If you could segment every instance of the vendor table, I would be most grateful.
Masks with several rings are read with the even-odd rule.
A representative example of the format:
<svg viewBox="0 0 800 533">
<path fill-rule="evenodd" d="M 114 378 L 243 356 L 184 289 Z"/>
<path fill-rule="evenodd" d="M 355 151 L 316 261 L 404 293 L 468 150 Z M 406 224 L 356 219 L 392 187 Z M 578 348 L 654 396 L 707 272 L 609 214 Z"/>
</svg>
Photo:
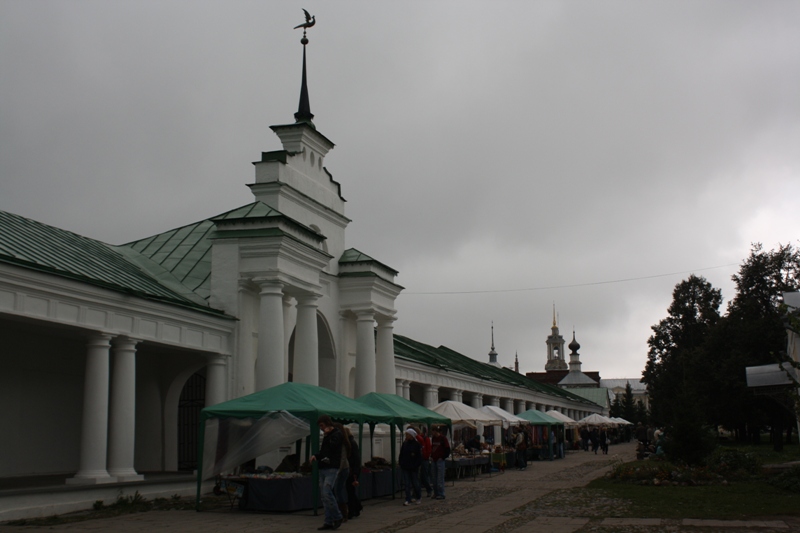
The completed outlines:
<svg viewBox="0 0 800 533">
<path fill-rule="evenodd" d="M 239 508 L 244 510 L 259 511 L 295 511 L 313 508 L 312 491 L 312 478 L 308 476 L 294 478 L 280 479 L 241 478 L 229 478 L 227 483 L 238 483 L 243 485 L 244 489 L 242 494 L 239 498 Z"/>
</svg>

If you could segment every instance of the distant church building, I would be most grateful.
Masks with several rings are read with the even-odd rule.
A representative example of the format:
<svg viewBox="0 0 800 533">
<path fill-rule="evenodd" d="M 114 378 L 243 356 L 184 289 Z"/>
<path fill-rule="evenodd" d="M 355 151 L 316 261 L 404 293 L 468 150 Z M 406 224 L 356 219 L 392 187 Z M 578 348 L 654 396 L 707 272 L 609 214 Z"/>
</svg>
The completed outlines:
<svg viewBox="0 0 800 533">
<path fill-rule="evenodd" d="M 574 394 L 582 397 L 600 406 L 607 415 L 614 397 L 609 390 L 601 385 L 601 379 L 598 371 L 582 372 L 579 352 L 580 346 L 576 339 L 574 330 L 572 340 L 569 345 L 570 353 L 569 365 L 564 360 L 564 339 L 560 333 L 554 308 L 551 333 L 547 338 L 547 361 L 545 365 L 545 372 L 528 372 L 526 376 L 537 381 L 557 386 Z"/>
</svg>

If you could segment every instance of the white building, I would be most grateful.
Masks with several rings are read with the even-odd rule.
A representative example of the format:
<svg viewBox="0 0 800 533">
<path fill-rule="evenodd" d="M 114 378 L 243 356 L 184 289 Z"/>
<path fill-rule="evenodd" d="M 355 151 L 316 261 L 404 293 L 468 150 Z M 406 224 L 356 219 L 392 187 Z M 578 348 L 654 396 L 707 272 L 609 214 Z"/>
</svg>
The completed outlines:
<svg viewBox="0 0 800 533">
<path fill-rule="evenodd" d="M 292 380 L 323 386 L 355 398 L 371 391 L 395 393 L 430 407 L 446 398 L 475 405 L 497 405 L 511 412 L 556 409 L 576 419 L 600 409 L 568 392 L 532 380 L 508 370 L 481 363 L 443 347 L 434 348 L 394 334 L 395 299 L 403 288 L 395 282 L 396 271 L 346 244 L 347 219 L 339 185 L 323 164 L 334 144 L 315 128 L 306 95 L 292 124 L 272 126 L 282 145 L 279 150 L 264 152 L 255 166 L 252 203 L 198 222 L 120 246 L 108 245 L 9 213 L 0 211 L 0 401 L 5 406 L 0 421 L 7 434 L 0 441 L 0 478 L 63 474 L 69 483 L 81 485 L 140 481 L 143 473 L 191 470 L 196 462 L 196 417 L 200 408 Z"/>
</svg>

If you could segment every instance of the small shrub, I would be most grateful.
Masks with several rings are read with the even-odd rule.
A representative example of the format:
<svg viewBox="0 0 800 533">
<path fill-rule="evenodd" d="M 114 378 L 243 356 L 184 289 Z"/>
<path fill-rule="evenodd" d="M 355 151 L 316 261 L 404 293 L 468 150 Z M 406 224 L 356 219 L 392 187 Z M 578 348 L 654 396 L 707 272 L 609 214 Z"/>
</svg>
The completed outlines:
<svg viewBox="0 0 800 533">
<path fill-rule="evenodd" d="M 707 458 L 706 463 L 709 469 L 718 474 L 728 477 L 743 477 L 758 474 L 762 465 L 754 454 L 731 448 L 718 448 Z"/>
<path fill-rule="evenodd" d="M 770 478 L 769 482 L 774 486 L 788 491 L 800 493 L 800 466 L 795 466 Z"/>
</svg>

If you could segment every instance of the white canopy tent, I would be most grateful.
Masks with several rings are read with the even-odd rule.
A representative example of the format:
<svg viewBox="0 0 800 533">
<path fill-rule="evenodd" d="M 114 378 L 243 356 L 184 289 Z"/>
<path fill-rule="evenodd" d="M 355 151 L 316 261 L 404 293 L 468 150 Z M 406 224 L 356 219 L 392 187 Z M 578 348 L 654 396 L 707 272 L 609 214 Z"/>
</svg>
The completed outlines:
<svg viewBox="0 0 800 533">
<path fill-rule="evenodd" d="M 565 427 L 573 427 L 579 425 L 575 420 L 564 414 L 555 410 L 550 410 L 544 413 L 563 422 L 564 422 Z"/>
<path fill-rule="evenodd" d="M 618 424 L 623 425 L 635 425 L 631 422 L 627 421 L 627 420 L 620 417 L 610 417 L 612 421 L 613 420 L 616 421 Z"/>
<path fill-rule="evenodd" d="M 497 415 L 490 415 L 460 402 L 448 400 L 441 403 L 430 409 L 452 420 L 454 430 L 455 429 L 468 426 L 474 428 L 478 428 L 479 424 L 483 426 L 503 426 L 503 419 Z"/>
<path fill-rule="evenodd" d="M 499 407 L 491 405 L 485 405 L 478 410 L 492 417 L 500 417 L 502 420 L 502 425 L 505 429 L 513 425 L 527 424 L 530 423 L 526 420 L 508 412 Z"/>
<path fill-rule="evenodd" d="M 583 418 L 578 421 L 578 425 L 583 426 L 615 426 L 619 425 L 619 423 L 609 418 L 595 413 Z"/>
</svg>

